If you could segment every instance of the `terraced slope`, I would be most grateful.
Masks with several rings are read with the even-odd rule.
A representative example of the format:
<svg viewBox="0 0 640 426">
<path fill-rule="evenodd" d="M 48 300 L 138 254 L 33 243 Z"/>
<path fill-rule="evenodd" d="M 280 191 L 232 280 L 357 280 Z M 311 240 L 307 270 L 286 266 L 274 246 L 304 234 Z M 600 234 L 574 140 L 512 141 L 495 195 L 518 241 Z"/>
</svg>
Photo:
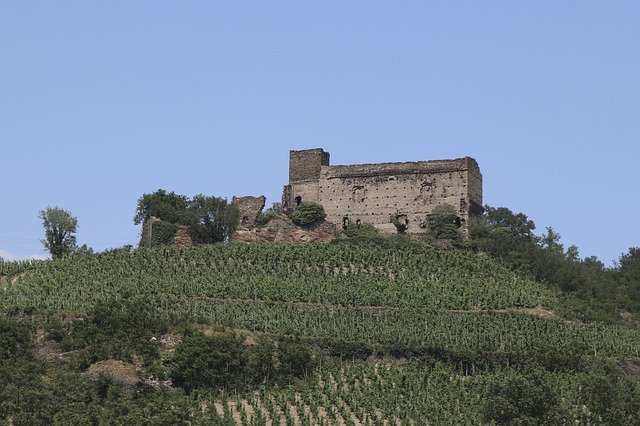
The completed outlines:
<svg viewBox="0 0 640 426">
<path fill-rule="evenodd" d="M 170 248 L 111 253 L 27 265 L 21 269 L 14 266 L 1 288 L 0 301 L 3 306 L 79 312 L 90 310 L 96 302 L 112 297 L 145 299 L 169 316 L 202 320 L 229 327 L 282 335 L 294 335 L 312 339 L 335 339 L 380 345 L 451 350 L 513 351 L 567 351 L 614 356 L 636 356 L 640 354 L 639 332 L 628 328 L 598 325 L 588 327 L 530 314 L 527 308 L 552 308 L 558 296 L 545 286 L 522 277 L 490 259 L 459 251 L 440 251 L 429 246 L 405 245 L 397 247 L 338 245 L 284 245 L 238 244 L 222 246 L 201 246 L 184 249 Z"/>
</svg>

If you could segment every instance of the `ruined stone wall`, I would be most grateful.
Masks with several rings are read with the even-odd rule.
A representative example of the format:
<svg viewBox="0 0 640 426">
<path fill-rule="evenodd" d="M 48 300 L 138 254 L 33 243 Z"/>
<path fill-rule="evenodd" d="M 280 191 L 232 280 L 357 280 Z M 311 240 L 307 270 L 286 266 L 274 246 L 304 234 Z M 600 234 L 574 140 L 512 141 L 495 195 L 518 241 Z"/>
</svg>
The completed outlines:
<svg viewBox="0 0 640 426">
<path fill-rule="evenodd" d="M 238 197 L 234 196 L 232 199 L 232 204 L 236 205 L 239 211 L 239 227 L 251 227 L 255 225 L 257 220 L 265 205 L 266 197 L 262 196 L 257 197 L 253 196 L 248 196 Z"/>
<path fill-rule="evenodd" d="M 290 151 L 289 176 L 290 183 L 295 182 L 318 180 L 322 166 L 329 166 L 329 153 L 321 149 L 309 149 L 311 150 L 294 151 Z"/>
<path fill-rule="evenodd" d="M 408 223 L 407 234 L 425 234 L 427 226 L 427 217 L 437 205 L 445 203 L 452 205 L 457 211 L 461 221 L 463 234 L 466 234 L 469 215 L 475 206 L 482 206 L 482 177 L 476 161 L 469 157 L 459 159 L 396 163 L 369 164 L 342 166 L 321 165 L 318 180 L 293 181 L 286 187 L 283 196 L 283 204 L 290 210 L 294 209 L 298 201 L 316 201 L 323 205 L 327 214 L 327 220 L 341 226 L 344 220 L 370 222 L 382 231 L 388 233 L 396 233 L 395 227 L 390 221 L 390 217 L 395 214 L 404 215 Z M 304 156 L 305 151 L 301 151 L 299 156 Z"/>
</svg>

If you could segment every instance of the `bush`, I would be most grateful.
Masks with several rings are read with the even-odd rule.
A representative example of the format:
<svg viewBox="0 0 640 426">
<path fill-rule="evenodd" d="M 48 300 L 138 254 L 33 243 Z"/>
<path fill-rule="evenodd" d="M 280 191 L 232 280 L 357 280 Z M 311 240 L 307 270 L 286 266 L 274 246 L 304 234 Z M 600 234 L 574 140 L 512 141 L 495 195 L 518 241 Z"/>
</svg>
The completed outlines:
<svg viewBox="0 0 640 426">
<path fill-rule="evenodd" d="M 368 343 L 355 341 L 341 340 L 326 340 L 322 345 L 326 347 L 327 355 L 334 357 L 339 357 L 345 359 L 365 359 L 373 354 L 374 352 L 373 348 Z"/>
<path fill-rule="evenodd" d="M 319 204 L 314 202 L 308 201 L 300 203 L 296 209 L 293 213 L 291 218 L 294 223 L 300 226 L 310 225 L 314 223 L 325 219 L 326 215 L 324 208 Z"/>
<path fill-rule="evenodd" d="M 182 387 L 186 392 L 190 392 L 194 389 L 201 388 L 219 388 L 232 387 L 243 384 L 246 379 L 246 369 L 247 361 L 242 346 L 242 342 L 236 337 L 232 335 L 222 335 L 206 336 L 202 334 L 196 334 L 192 336 L 186 336 L 182 342 L 178 345 L 170 362 L 170 377 L 174 385 Z"/>
<path fill-rule="evenodd" d="M 261 212 L 257 219 L 256 223 L 260 226 L 264 226 L 271 220 L 278 216 L 283 214 L 282 204 L 277 202 L 272 204 L 272 206 L 265 211 Z"/>
<path fill-rule="evenodd" d="M 434 208 L 432 212 L 428 217 L 429 228 L 436 239 L 457 240 L 461 239 L 458 230 L 460 224 L 460 220 L 454 207 L 448 204 L 440 204 Z"/>
<path fill-rule="evenodd" d="M 546 424 L 561 424 L 560 403 L 557 395 L 549 384 L 545 370 L 537 370 L 525 376 L 511 375 L 501 380 L 491 383 L 483 408 L 483 420 L 487 422 L 494 422 L 498 424 L 521 424 L 525 425 Z"/>
<path fill-rule="evenodd" d="M 354 239 L 369 239 L 379 237 L 380 234 L 378 230 L 373 224 L 369 223 L 356 223 L 349 221 L 344 229 L 344 233 L 347 238 Z"/>
<path fill-rule="evenodd" d="M 588 407 L 588 417 L 584 423 L 589 424 L 634 425 L 638 424 L 638 413 L 640 413 L 640 385 L 632 378 L 623 376 L 617 367 L 606 362 L 603 362 L 594 366 L 590 374 L 585 377 L 581 384 L 580 402 Z"/>
<path fill-rule="evenodd" d="M 30 357 L 31 351 L 33 347 L 30 331 L 28 325 L 2 317 L 0 317 L 0 360 L 6 360 L 25 356 Z"/>
<path fill-rule="evenodd" d="M 261 212 L 256 221 L 257 225 L 262 226 L 266 225 L 267 223 L 279 215 L 276 212 L 271 210 L 268 210 L 264 212 Z"/>
<path fill-rule="evenodd" d="M 300 343 L 292 342 L 281 342 L 278 348 L 278 358 L 281 370 L 281 374 L 300 378 L 306 376 L 312 369 L 312 356 L 308 347 Z"/>
</svg>

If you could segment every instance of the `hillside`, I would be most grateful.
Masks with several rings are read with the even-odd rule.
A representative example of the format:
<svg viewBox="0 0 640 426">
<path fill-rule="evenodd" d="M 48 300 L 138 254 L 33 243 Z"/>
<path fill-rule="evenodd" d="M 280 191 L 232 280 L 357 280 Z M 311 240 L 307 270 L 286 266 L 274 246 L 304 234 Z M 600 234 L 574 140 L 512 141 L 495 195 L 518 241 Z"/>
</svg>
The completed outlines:
<svg viewBox="0 0 640 426">
<path fill-rule="evenodd" d="M 591 366 L 604 358 L 620 362 L 640 356 L 640 330 L 622 325 L 580 324 L 557 317 L 553 312 L 562 302 L 560 293 L 513 271 L 493 259 L 462 251 L 442 251 L 425 244 L 354 245 L 355 244 L 293 245 L 244 244 L 126 250 L 45 262 L 1 264 L 0 303 L 4 311 L 16 317 L 38 317 L 37 324 L 61 317 L 93 318 L 96 308 L 117 300 L 136 301 L 152 308 L 153 315 L 167 322 L 179 341 L 182 337 L 178 324 L 201 324 L 199 329 L 238 333 L 245 343 L 265 338 L 278 342 L 294 342 L 312 351 L 315 367 L 291 383 L 243 387 L 231 396 L 211 389 L 204 393 L 172 394 L 175 401 L 180 400 L 192 420 L 263 424 L 372 424 L 481 423 L 487 419 L 487 393 L 495 393 L 497 384 L 543 376 L 558 401 L 556 409 L 564 418 L 597 420 L 594 414 L 580 412 L 582 390 L 592 374 Z M 120 356 L 125 361 L 139 360 L 141 376 L 161 373 L 170 354 L 161 346 L 157 359 L 149 360 Z M 64 338 L 44 337 L 54 349 Z M 162 339 L 151 328 L 144 338 Z M 68 367 L 81 374 L 87 365 Z M 103 358 L 119 358 L 108 352 Z M 74 333 L 64 327 L 59 333 Z"/>
</svg>

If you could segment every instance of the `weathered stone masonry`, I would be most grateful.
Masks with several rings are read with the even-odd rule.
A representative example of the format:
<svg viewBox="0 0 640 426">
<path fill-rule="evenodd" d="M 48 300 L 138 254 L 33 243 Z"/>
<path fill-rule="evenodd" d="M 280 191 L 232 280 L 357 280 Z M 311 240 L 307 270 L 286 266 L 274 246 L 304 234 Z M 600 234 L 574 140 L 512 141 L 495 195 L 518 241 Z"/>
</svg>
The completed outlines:
<svg viewBox="0 0 640 426">
<path fill-rule="evenodd" d="M 333 166 L 329 164 L 329 153 L 321 149 L 290 151 L 289 184 L 283 188 L 283 209 L 291 212 L 301 201 L 314 201 L 323 205 L 327 214 L 327 220 L 340 226 L 348 220 L 372 223 L 384 233 L 396 233 L 396 228 L 390 221 L 391 215 L 397 215 L 401 221 L 407 221 L 407 234 L 422 234 L 427 232 L 427 217 L 437 205 L 446 203 L 456 207 L 463 236 L 467 233 L 469 217 L 480 211 L 482 204 L 482 176 L 477 162 L 471 157 L 448 160 Z"/>
</svg>

